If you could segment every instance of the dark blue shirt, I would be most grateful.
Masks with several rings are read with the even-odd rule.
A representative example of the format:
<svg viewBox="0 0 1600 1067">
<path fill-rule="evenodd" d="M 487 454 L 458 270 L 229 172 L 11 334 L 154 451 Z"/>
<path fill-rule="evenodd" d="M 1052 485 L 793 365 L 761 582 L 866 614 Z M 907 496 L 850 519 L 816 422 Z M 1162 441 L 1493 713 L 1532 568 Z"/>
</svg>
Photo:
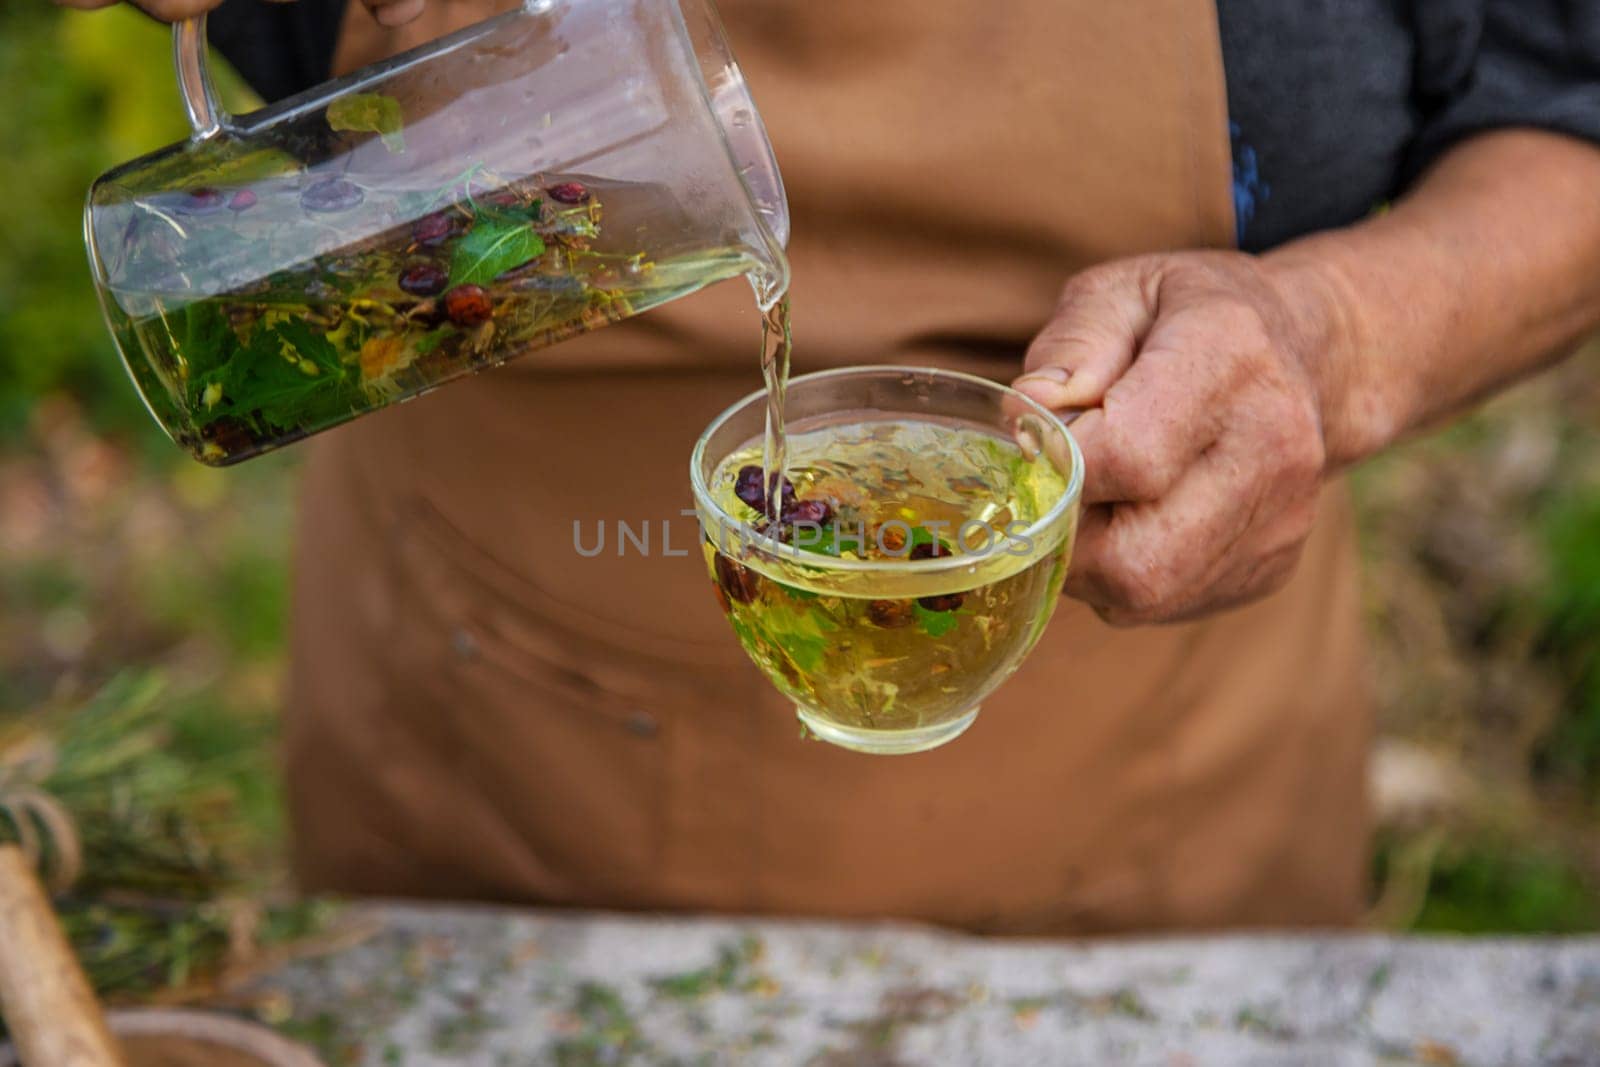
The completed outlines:
<svg viewBox="0 0 1600 1067">
<path fill-rule="evenodd" d="M 1307 232 L 1351 223 L 1400 193 L 1443 151 L 1474 132 L 1512 125 L 1536 126 L 1600 142 L 1600 0 L 1220 0 L 1218 5 L 1233 139 L 1235 196 L 1241 247 L 1260 251 Z"/>
</svg>

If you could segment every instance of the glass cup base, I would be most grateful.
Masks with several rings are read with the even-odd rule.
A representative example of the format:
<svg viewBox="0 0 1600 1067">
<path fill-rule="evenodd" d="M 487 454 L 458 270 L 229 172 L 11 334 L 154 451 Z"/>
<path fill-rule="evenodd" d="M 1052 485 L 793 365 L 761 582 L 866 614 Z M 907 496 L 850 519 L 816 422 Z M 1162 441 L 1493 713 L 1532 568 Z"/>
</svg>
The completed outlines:
<svg viewBox="0 0 1600 1067">
<path fill-rule="evenodd" d="M 975 720 L 981 708 L 975 707 L 958 718 L 927 727 L 910 730 L 876 730 L 845 727 L 823 719 L 797 705 L 797 716 L 806 729 L 818 739 L 857 752 L 880 755 L 899 755 L 927 751 L 950 742 L 967 730 Z"/>
</svg>

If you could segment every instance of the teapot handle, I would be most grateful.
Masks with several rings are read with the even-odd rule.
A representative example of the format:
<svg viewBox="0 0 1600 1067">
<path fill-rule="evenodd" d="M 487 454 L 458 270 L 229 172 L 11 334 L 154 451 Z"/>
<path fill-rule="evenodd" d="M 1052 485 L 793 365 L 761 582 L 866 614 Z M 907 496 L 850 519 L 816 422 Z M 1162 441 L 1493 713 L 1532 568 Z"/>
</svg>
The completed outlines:
<svg viewBox="0 0 1600 1067">
<path fill-rule="evenodd" d="M 207 17 L 202 14 L 175 23 L 173 27 L 173 55 L 179 89 L 195 140 L 205 139 L 219 133 L 229 118 L 217 99 L 210 74 L 205 27 Z"/>
</svg>

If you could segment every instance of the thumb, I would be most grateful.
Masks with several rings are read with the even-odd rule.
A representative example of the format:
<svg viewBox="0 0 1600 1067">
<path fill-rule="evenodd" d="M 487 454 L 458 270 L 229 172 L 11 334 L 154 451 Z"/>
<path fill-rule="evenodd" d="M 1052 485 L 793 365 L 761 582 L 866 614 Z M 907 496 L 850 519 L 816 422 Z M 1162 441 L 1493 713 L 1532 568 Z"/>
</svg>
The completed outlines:
<svg viewBox="0 0 1600 1067">
<path fill-rule="evenodd" d="M 1154 319 L 1158 274 L 1155 262 L 1149 258 L 1116 261 L 1083 272 L 1068 282 L 1051 318 L 1029 346 L 1024 365 L 1025 373 L 1014 381 L 1013 386 L 1052 410 L 1098 406 L 1108 388 L 1127 370 Z"/>
</svg>

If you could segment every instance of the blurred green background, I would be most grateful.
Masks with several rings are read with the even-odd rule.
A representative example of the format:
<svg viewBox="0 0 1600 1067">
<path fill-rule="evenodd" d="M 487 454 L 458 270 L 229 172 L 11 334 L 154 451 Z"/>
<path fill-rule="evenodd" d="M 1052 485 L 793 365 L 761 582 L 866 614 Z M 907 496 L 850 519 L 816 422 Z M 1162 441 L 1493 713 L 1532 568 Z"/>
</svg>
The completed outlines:
<svg viewBox="0 0 1600 1067">
<path fill-rule="evenodd" d="M 82 197 L 101 170 L 184 136 L 164 28 L 123 7 L 92 14 L 62 13 L 38 0 L 0 5 L 0 274 L 0 832 L 29 819 L 20 791 L 41 783 L 70 807 L 85 836 L 87 874 L 59 902 L 101 987 L 127 995 L 194 987 L 198 978 L 273 941 L 308 934 L 318 917 L 286 899 L 273 731 L 282 662 L 294 450 L 221 472 L 185 460 L 144 415 L 108 340 L 88 280 L 80 236 Z M 1382 829 L 1373 856 L 1373 925 L 1401 930 L 1568 931 L 1600 929 L 1600 444 L 1600 357 L 1589 351 L 1444 432 L 1383 457 L 1357 474 L 1372 634 L 1384 709 L 1372 780 Z M 236 78 L 222 85 L 234 109 L 249 107 Z"/>
</svg>

